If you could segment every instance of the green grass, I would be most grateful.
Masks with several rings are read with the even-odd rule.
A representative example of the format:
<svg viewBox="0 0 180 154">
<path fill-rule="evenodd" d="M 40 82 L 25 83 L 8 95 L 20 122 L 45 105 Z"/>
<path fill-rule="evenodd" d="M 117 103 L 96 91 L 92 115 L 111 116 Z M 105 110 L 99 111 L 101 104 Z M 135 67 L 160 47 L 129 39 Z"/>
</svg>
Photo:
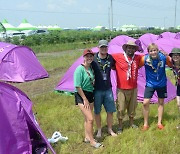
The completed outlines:
<svg viewBox="0 0 180 154">
<path fill-rule="evenodd" d="M 68 136 L 69 140 L 64 143 L 59 142 L 53 146 L 57 154 L 61 153 L 62 154 L 84 154 L 89 153 L 102 154 L 120 154 L 118 153 L 127 154 L 131 153 L 136 154 L 172 154 L 176 154 L 180 153 L 180 131 L 178 132 L 175 128 L 178 123 L 177 117 L 178 113 L 175 99 L 169 103 L 165 105 L 165 109 L 163 122 L 165 125 L 165 129 L 161 131 L 157 129 L 157 105 L 150 105 L 150 128 L 147 132 L 142 132 L 140 128 L 141 128 L 143 124 L 142 109 L 142 105 L 140 102 L 137 109 L 137 115 L 135 120 L 135 124 L 139 125 L 139 129 L 134 130 L 134 129 L 128 127 L 128 121 L 127 116 L 124 121 L 125 127 L 123 134 L 119 135 L 116 137 L 112 137 L 107 134 L 107 128 L 105 120 L 106 116 L 104 108 L 102 112 L 103 130 L 103 136 L 104 136 L 101 140 L 105 147 L 101 149 L 94 149 L 89 145 L 82 142 L 84 137 L 83 118 L 82 114 L 77 106 L 74 105 L 74 96 L 69 96 L 57 94 L 51 91 L 49 94 L 37 96 L 31 100 L 34 102 L 34 111 L 37 112 L 37 118 L 40 125 L 47 137 L 51 137 L 52 133 L 55 131 L 60 131 L 63 136 Z M 116 114 L 114 114 L 114 124 L 113 128 L 116 132 L 117 128 L 117 123 Z"/>
<path fill-rule="evenodd" d="M 44 44 L 35 46 L 31 46 L 31 47 L 35 53 L 46 53 L 57 52 L 69 50 L 75 50 L 84 48 L 88 48 L 92 47 L 97 46 L 97 42 L 96 44 L 94 43 L 86 43 L 80 42 L 76 42 L 74 43 L 70 43 L 72 44 L 67 43 L 61 44 L 47 44 L 49 45 Z"/>
<path fill-rule="evenodd" d="M 74 50 L 73 52 L 68 52 L 67 50 L 67 53 L 63 54 L 64 53 L 56 54 L 58 53 L 47 56 L 49 57 L 45 56 L 41 56 L 43 57 L 39 56 L 38 58 L 45 69 L 48 71 L 56 70 L 57 69 L 62 70 L 66 70 L 71 66 L 74 61 L 82 55 L 82 52 Z"/>
<path fill-rule="evenodd" d="M 176 131 L 176 125 L 180 122 L 177 117 L 178 115 L 176 100 L 173 100 L 169 103 L 165 105 L 165 108 L 163 120 L 163 124 L 165 124 L 165 129 L 161 131 L 157 129 L 157 105 L 155 104 L 150 105 L 150 115 L 149 119 L 150 127 L 149 131 L 143 132 L 140 130 L 143 125 L 142 103 L 138 103 L 137 112 L 135 119 L 135 124 L 139 126 L 139 128 L 135 130 L 136 129 L 129 128 L 128 122 L 128 118 L 125 116 L 124 123 L 124 132 L 116 137 L 112 137 L 107 134 L 106 118 L 106 114 L 103 108 L 101 116 L 102 114 L 103 137 L 100 141 L 105 147 L 101 149 L 94 149 L 88 144 L 83 143 L 84 135 L 84 129 L 83 124 L 84 120 L 81 112 L 74 102 L 74 97 L 55 93 L 53 90 L 49 92 L 49 90 L 44 94 L 36 95 L 32 96 L 33 107 L 33 111 L 37 113 L 36 117 L 39 124 L 46 136 L 50 138 L 55 131 L 60 131 L 63 136 L 67 136 L 69 140 L 63 143 L 59 142 L 56 144 L 52 145 L 57 154 L 125 154 L 180 154 L 180 131 Z M 62 71 L 64 73 L 69 67 L 82 53 L 80 52 L 66 52 L 59 54 L 53 53 L 48 56 L 38 55 L 42 65 L 49 71 Z M 114 117 L 114 122 L 113 129 L 117 132 L 118 124 L 115 112 Z M 171 71 L 167 71 L 168 77 L 174 82 L 174 77 Z M 52 81 L 56 78 L 49 77 L 53 80 L 45 80 L 48 82 L 47 85 L 52 85 Z M 32 86 L 34 85 L 30 82 L 26 87 Z M 94 133 L 96 133 L 96 127 L 94 123 Z"/>
</svg>

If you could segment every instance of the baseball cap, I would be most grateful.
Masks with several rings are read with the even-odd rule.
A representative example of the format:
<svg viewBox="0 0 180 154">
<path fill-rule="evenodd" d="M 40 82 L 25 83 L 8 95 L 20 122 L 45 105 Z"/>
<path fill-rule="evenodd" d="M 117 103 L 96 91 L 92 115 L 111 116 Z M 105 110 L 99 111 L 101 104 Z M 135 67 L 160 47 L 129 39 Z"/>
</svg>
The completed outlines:
<svg viewBox="0 0 180 154">
<path fill-rule="evenodd" d="M 90 49 L 85 49 L 83 53 L 83 57 L 87 55 L 88 54 L 92 54 L 94 57 L 94 54 L 92 50 Z"/>
<path fill-rule="evenodd" d="M 100 40 L 98 46 L 100 47 L 104 46 L 108 47 L 108 41 L 106 40 Z"/>
</svg>

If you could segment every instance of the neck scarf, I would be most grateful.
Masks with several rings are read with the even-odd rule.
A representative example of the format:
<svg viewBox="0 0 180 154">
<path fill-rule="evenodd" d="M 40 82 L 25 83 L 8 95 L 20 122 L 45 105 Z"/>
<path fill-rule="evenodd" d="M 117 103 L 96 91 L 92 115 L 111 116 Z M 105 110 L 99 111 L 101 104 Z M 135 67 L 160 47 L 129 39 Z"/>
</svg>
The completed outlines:
<svg viewBox="0 0 180 154">
<path fill-rule="evenodd" d="M 135 54 L 133 56 L 131 61 L 129 61 L 126 53 L 124 51 L 123 55 L 124 54 L 125 59 L 128 64 L 127 76 L 127 80 L 129 80 L 131 77 L 131 66 L 133 62 Z"/>
</svg>

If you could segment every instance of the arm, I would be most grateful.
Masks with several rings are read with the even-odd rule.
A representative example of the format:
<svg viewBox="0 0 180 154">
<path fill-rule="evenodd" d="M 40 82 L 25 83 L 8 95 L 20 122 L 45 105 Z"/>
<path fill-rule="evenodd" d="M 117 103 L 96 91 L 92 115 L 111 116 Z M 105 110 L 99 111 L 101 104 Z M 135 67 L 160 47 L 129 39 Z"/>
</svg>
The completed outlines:
<svg viewBox="0 0 180 154">
<path fill-rule="evenodd" d="M 170 67 L 172 67 L 172 60 L 170 56 L 167 56 L 166 59 L 166 64 Z"/>
<path fill-rule="evenodd" d="M 168 53 L 162 50 L 160 52 L 167 57 L 168 55 Z"/>
<path fill-rule="evenodd" d="M 114 70 L 116 69 L 115 64 L 116 62 L 114 58 L 113 59 L 113 55 L 112 58 L 113 60 L 111 69 Z"/>
<path fill-rule="evenodd" d="M 82 67 L 78 67 L 78 69 L 77 67 L 74 73 L 74 86 L 76 89 L 78 93 L 81 97 L 83 99 L 84 107 L 85 108 L 89 109 L 90 108 L 89 103 L 81 87 L 82 87 L 83 78 L 83 74 Z"/>
<path fill-rule="evenodd" d="M 144 67 L 145 60 L 145 56 L 142 56 L 140 59 L 139 67 L 140 69 L 143 65 Z"/>
</svg>

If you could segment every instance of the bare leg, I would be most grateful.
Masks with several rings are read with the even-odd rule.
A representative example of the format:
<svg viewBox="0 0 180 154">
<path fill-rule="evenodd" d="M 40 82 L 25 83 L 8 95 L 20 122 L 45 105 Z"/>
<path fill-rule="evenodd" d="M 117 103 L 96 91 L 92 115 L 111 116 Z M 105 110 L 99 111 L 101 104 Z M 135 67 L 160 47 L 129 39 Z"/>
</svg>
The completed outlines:
<svg viewBox="0 0 180 154">
<path fill-rule="evenodd" d="M 123 129 L 123 119 L 118 119 L 119 123 L 119 129 Z"/>
<path fill-rule="evenodd" d="M 149 106 L 150 100 L 151 99 L 145 98 L 143 102 L 143 108 L 144 122 L 144 126 L 148 126 L 149 110 Z"/>
<path fill-rule="evenodd" d="M 180 115 L 180 96 L 177 96 L 176 99 L 177 99 L 177 103 L 179 115 Z"/>
<path fill-rule="evenodd" d="M 102 136 L 101 127 L 101 115 L 99 114 L 95 114 L 95 119 L 98 131 L 96 137 L 99 138 Z"/>
<path fill-rule="evenodd" d="M 180 96 L 175 97 L 177 98 L 177 102 L 178 110 L 178 117 L 179 123 L 177 127 L 177 129 L 180 129 Z"/>
<path fill-rule="evenodd" d="M 134 121 L 134 118 L 133 117 L 129 117 L 129 122 L 130 126 L 132 126 Z"/>
<path fill-rule="evenodd" d="M 164 98 L 158 98 L 158 104 L 159 102 L 158 107 L 158 125 L 162 125 L 162 120 L 164 108 Z"/>
<path fill-rule="evenodd" d="M 114 133 L 112 129 L 113 117 L 113 113 L 111 113 L 107 112 L 107 123 L 108 129 L 108 133 L 113 136 L 117 136 L 118 135 Z"/>
<path fill-rule="evenodd" d="M 92 104 L 90 104 L 91 108 L 92 109 L 88 109 L 84 108 L 84 105 L 82 104 L 78 104 L 78 105 L 82 112 L 84 116 L 85 120 L 84 127 L 85 125 L 85 137 L 89 137 L 88 138 L 91 144 L 92 145 L 96 144 L 96 143 L 93 136 L 93 119 L 92 108 Z"/>
</svg>

